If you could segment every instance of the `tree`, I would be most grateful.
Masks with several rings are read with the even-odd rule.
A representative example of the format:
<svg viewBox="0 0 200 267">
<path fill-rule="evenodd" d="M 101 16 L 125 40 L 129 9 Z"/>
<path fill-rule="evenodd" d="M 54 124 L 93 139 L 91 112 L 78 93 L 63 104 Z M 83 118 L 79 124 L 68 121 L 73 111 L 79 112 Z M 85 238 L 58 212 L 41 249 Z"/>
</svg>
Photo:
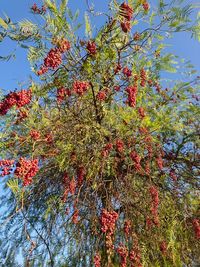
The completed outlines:
<svg viewBox="0 0 200 267">
<path fill-rule="evenodd" d="M 189 19 L 194 7 L 177 0 L 170 3 L 160 0 L 156 9 L 145 0 L 132 0 L 121 4 L 114 0 L 109 2 L 109 10 L 106 15 L 106 22 L 95 34 L 90 19 L 99 16 L 88 4 L 88 10 L 85 14 L 85 35 L 80 38 L 77 32 L 81 25 L 77 22 L 78 13 L 72 14 L 68 7 L 66 0 L 59 2 L 46 0 L 41 8 L 35 4 L 31 7 L 31 11 L 44 19 L 44 23 L 35 24 L 28 20 L 15 24 L 8 18 L 0 20 L 2 41 L 8 37 L 28 50 L 28 56 L 33 72 L 39 77 L 30 80 L 30 87 L 4 94 L 0 103 L 0 112 L 2 121 L 1 142 L 1 159 L 0 164 L 5 193 L 2 200 L 5 212 L 1 219 L 2 224 L 1 257 L 3 266 L 14 266 L 18 263 L 15 259 L 17 253 L 21 253 L 24 261 L 24 266 L 96 266 L 191 266 L 195 261 L 199 261 L 199 248 L 200 228 L 198 200 L 199 191 L 199 126 L 198 122 L 199 112 L 197 92 L 200 78 L 190 64 L 179 61 L 175 55 L 167 53 L 165 49 L 165 37 L 181 31 L 187 31 L 199 39 L 200 22 Z M 176 80 L 164 79 L 166 72 L 177 72 Z M 185 75 L 178 80 L 182 69 Z"/>
</svg>

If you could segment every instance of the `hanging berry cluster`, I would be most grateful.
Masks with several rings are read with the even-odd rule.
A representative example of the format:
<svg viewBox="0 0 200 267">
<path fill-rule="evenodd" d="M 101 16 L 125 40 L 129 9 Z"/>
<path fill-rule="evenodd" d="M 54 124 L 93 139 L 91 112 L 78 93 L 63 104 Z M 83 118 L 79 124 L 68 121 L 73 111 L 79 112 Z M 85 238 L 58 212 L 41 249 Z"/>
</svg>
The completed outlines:
<svg viewBox="0 0 200 267">
<path fill-rule="evenodd" d="M 86 48 L 87 49 L 89 54 L 91 55 L 95 55 L 97 51 L 96 45 L 94 41 L 88 41 Z"/>
<path fill-rule="evenodd" d="M 40 69 L 37 73 L 39 76 L 45 74 L 49 69 L 53 69 L 53 70 L 57 69 L 62 62 L 62 54 L 69 50 L 71 47 L 69 41 L 63 38 L 64 39 L 58 39 L 54 40 L 54 42 L 56 45 L 56 47 L 51 49 L 50 50 L 44 60 L 44 64 L 42 65 Z"/>
<path fill-rule="evenodd" d="M 87 91 L 89 87 L 89 83 L 85 81 L 74 81 L 73 85 L 73 89 L 74 93 L 75 93 L 80 96 L 82 96 L 84 93 L 85 92 Z"/>
<path fill-rule="evenodd" d="M 128 93 L 128 97 L 127 102 L 130 107 L 135 107 L 136 105 L 136 101 L 137 89 L 137 85 L 133 85 L 135 86 L 130 86 L 126 88 L 126 92 Z"/>
<path fill-rule="evenodd" d="M 19 162 L 16 164 L 16 168 L 14 172 L 15 176 L 23 180 L 23 186 L 27 186 L 31 184 L 33 180 L 32 178 L 36 175 L 39 170 L 38 161 L 38 159 L 31 160 L 27 160 L 23 158 L 20 158 Z"/>
<path fill-rule="evenodd" d="M 31 89 L 27 90 L 22 90 L 18 92 L 12 92 L 7 95 L 1 103 L 0 101 L 0 115 L 6 115 L 9 110 L 10 109 L 14 106 L 16 106 L 18 108 L 20 108 L 24 106 L 29 104 L 31 100 L 32 95 L 31 90 Z"/>
<path fill-rule="evenodd" d="M 101 215 L 100 219 L 101 227 L 101 231 L 106 234 L 106 247 L 110 249 L 114 249 L 113 242 L 112 238 L 115 231 L 115 228 L 116 222 L 118 218 L 118 213 L 117 213 L 114 211 L 110 211 L 110 212 L 105 209 L 103 209 Z"/>
<path fill-rule="evenodd" d="M 157 188 L 155 186 L 151 186 L 149 190 L 151 197 L 152 201 L 150 211 L 151 209 L 152 218 L 153 216 L 153 222 L 157 227 L 159 224 L 158 212 L 159 200 L 159 194 Z"/>
<path fill-rule="evenodd" d="M 129 5 L 124 2 L 120 6 L 120 14 L 123 19 L 121 23 L 121 27 L 122 31 L 126 33 L 130 31 L 131 29 L 131 20 L 133 17 L 133 8 L 129 7 L 131 6 Z"/>
<path fill-rule="evenodd" d="M 193 218 L 192 223 L 195 233 L 195 235 L 196 239 L 200 239 L 200 220 L 198 219 L 194 219 Z"/>
</svg>

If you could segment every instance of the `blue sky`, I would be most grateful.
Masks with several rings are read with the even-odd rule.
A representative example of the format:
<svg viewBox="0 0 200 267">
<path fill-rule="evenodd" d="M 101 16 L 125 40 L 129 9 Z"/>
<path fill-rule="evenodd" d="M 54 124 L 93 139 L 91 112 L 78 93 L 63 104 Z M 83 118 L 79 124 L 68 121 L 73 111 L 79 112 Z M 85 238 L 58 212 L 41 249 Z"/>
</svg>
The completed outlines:
<svg viewBox="0 0 200 267">
<path fill-rule="evenodd" d="M 17 53 L 16 54 L 17 56 L 15 60 L 11 60 L 7 62 L 0 61 L 0 89 L 4 89 L 7 91 L 13 90 L 20 87 L 19 84 L 26 87 L 30 75 L 35 75 L 31 73 L 29 64 L 27 60 L 25 51 L 19 48 L 16 43 L 6 40 L 6 42 L 0 43 L 0 55 L 5 56 L 16 49 Z M 197 40 L 191 39 L 190 34 L 186 33 L 178 33 L 174 38 L 169 40 L 168 43 L 172 45 L 166 49 L 169 51 L 181 57 L 192 61 L 190 62 L 195 66 L 199 74 L 200 70 L 200 62 L 199 58 L 200 50 L 200 44 Z M 0 17 L 3 17 L 4 13 L 10 17 L 12 21 L 20 21 L 26 18 L 30 19 L 34 22 L 39 22 L 39 17 L 35 16 L 30 13 L 30 8 L 35 1 L 40 7 L 42 1 L 22 0 L 0 0 Z M 69 5 L 73 10 L 80 9 L 80 20 L 83 21 L 83 12 L 86 8 L 86 0 L 75 0 L 71 1 L 69 0 Z M 97 11 L 102 11 L 106 9 L 108 0 L 92 0 L 95 5 Z M 101 17 L 98 17 L 99 19 L 98 23 L 101 23 L 102 21 Z"/>
</svg>

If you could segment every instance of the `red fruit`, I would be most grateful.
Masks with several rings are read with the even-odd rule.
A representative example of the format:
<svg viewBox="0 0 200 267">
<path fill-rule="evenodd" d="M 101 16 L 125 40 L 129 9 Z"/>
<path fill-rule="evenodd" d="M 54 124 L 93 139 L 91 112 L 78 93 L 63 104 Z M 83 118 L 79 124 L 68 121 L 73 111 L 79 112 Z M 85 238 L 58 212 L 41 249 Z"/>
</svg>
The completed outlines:
<svg viewBox="0 0 200 267">
<path fill-rule="evenodd" d="M 95 254 L 94 259 L 94 266 L 97 267 L 101 267 L 101 258 L 99 254 L 97 254 L 99 253 Z"/>
<path fill-rule="evenodd" d="M 53 48 L 48 52 L 47 56 L 44 60 L 44 65 L 46 68 L 50 68 L 55 69 L 62 63 L 62 59 L 60 50 L 58 48 L 54 48 L 53 50 Z"/>
<path fill-rule="evenodd" d="M 126 33 L 130 31 L 131 29 L 131 25 L 130 21 L 125 20 L 124 22 L 121 22 L 121 27 L 122 31 Z"/>
<path fill-rule="evenodd" d="M 75 81 L 73 84 L 73 91 L 80 96 L 81 96 L 85 93 L 83 92 L 86 92 L 89 87 L 89 83 L 84 81 Z"/>
<path fill-rule="evenodd" d="M 59 41 L 57 47 L 60 52 L 63 53 L 67 51 L 71 48 L 70 42 L 68 40 L 64 39 L 63 39 Z"/>
<path fill-rule="evenodd" d="M 95 55 L 97 51 L 96 49 L 96 45 L 94 41 L 90 41 L 88 42 L 86 47 L 90 55 Z"/>
<path fill-rule="evenodd" d="M 40 133 L 36 130 L 31 130 L 30 135 L 33 140 L 37 141 L 40 137 Z"/>
<path fill-rule="evenodd" d="M 133 15 L 133 8 L 128 5 L 128 4 L 124 2 L 124 4 L 123 2 L 120 6 L 120 15 L 126 19 L 126 20 L 130 21 L 132 19 Z"/>
<path fill-rule="evenodd" d="M 143 4 L 143 7 L 144 11 L 147 11 L 151 8 L 150 7 L 149 3 L 145 1 Z"/>
<path fill-rule="evenodd" d="M 122 71 L 123 74 L 128 77 L 128 78 L 132 76 L 132 72 L 128 67 L 124 67 Z"/>
<path fill-rule="evenodd" d="M 97 98 L 99 101 L 104 101 L 106 99 L 107 95 L 106 91 L 105 90 L 103 90 L 99 92 L 98 91 Z"/>
<path fill-rule="evenodd" d="M 38 164 L 38 159 L 32 160 L 27 160 L 23 158 L 20 158 L 19 162 L 16 164 L 16 168 L 14 172 L 17 177 L 22 179 L 23 181 L 23 186 L 26 186 L 32 183 L 32 179 L 37 173 L 39 169 Z"/>
</svg>

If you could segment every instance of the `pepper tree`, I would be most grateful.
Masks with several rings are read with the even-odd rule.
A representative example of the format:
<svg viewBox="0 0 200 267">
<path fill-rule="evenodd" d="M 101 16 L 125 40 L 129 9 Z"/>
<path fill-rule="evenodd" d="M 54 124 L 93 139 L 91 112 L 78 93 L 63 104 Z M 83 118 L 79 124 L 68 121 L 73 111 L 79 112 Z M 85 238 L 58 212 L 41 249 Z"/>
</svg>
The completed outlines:
<svg viewBox="0 0 200 267">
<path fill-rule="evenodd" d="M 25 266 L 176 266 L 191 266 L 198 258 L 200 231 L 200 222 L 198 218 L 199 160 L 198 91 L 200 77 L 189 63 L 180 60 L 166 49 L 167 38 L 171 37 L 177 32 L 186 31 L 199 39 L 200 22 L 190 18 L 194 8 L 179 0 L 170 2 L 161 0 L 156 5 L 145 0 L 131 0 L 127 2 L 108 1 L 107 13 L 97 13 L 88 1 L 85 16 L 85 35 L 79 22 L 77 11 L 74 15 L 68 7 L 66 0 L 59 1 L 47 0 L 41 5 L 33 4 L 30 11 L 36 16 L 41 16 L 44 20 L 37 20 L 37 24 L 29 20 L 15 23 L 8 17 L 0 20 L 1 40 L 9 38 L 28 51 L 27 55 L 34 77 L 29 80 L 29 86 L 3 94 L 0 104 L 1 126 L 1 156 L 0 165 L 4 194 L 1 205 L 5 213 L 1 218 L 2 226 L 1 255 L 3 266 L 16 266 L 15 255 L 20 252 Z M 106 22 L 97 29 L 90 21 L 98 20 Z"/>
</svg>

